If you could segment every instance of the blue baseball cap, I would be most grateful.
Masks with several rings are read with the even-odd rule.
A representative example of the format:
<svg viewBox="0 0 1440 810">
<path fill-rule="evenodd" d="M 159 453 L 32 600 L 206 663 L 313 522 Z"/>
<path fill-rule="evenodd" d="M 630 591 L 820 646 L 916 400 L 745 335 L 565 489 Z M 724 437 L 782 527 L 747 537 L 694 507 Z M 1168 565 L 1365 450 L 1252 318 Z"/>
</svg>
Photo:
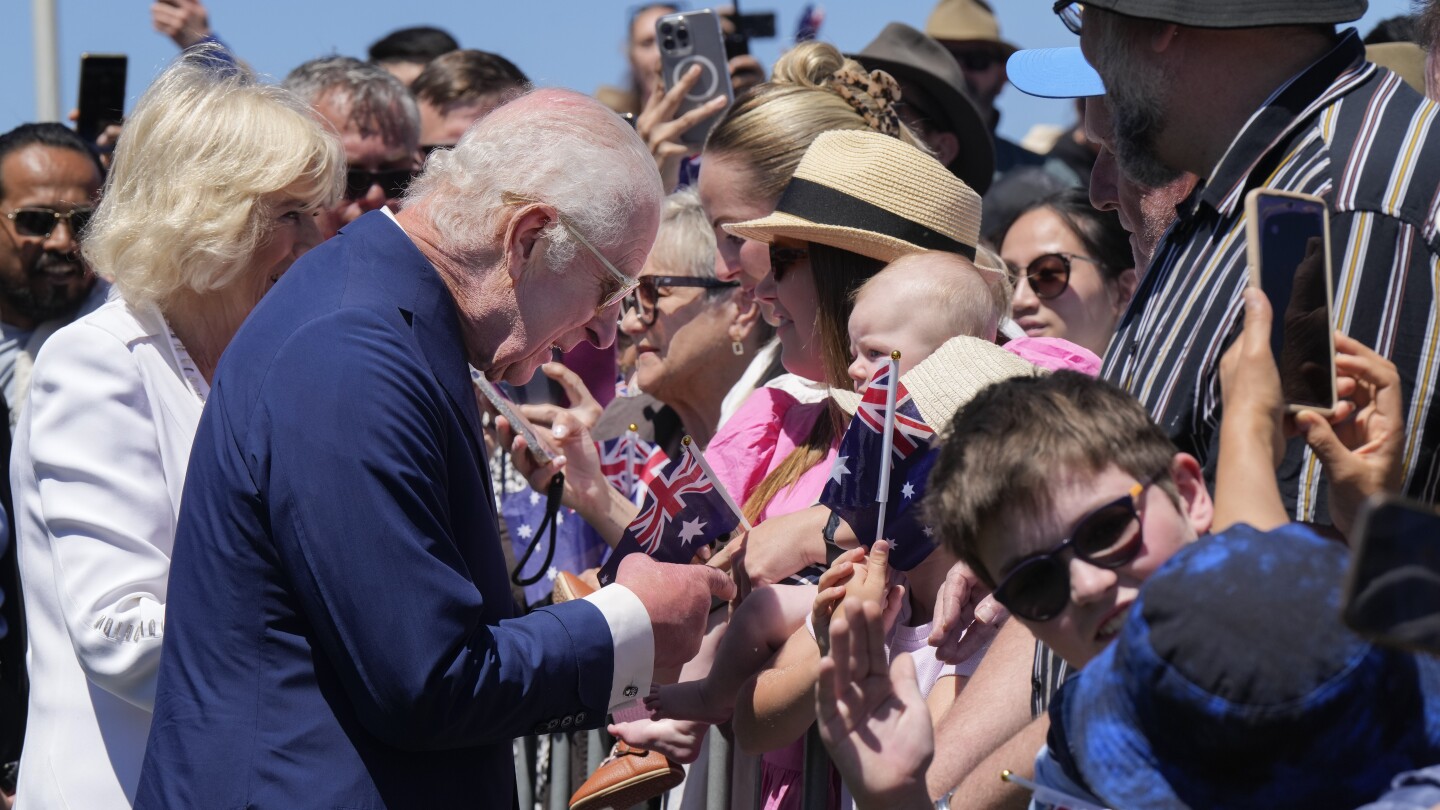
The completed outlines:
<svg viewBox="0 0 1440 810">
<path fill-rule="evenodd" d="M 1031 96 L 1060 99 L 1102 96 L 1107 92 L 1099 73 L 1086 60 L 1079 47 L 1020 50 L 1010 56 L 1006 68 L 1009 81 L 1018 89 Z"/>
<path fill-rule="evenodd" d="M 1196 542 L 1171 558 L 1144 583 L 1118 638 L 1061 689 L 1051 707 L 1050 747 L 1062 767 L 1110 806 L 1120 808 L 1353 808 L 1378 798 L 1396 774 L 1440 762 L 1440 660 L 1371 645 L 1341 623 L 1341 587 L 1348 550 L 1296 523 L 1268 533 L 1242 525 Z"/>
</svg>

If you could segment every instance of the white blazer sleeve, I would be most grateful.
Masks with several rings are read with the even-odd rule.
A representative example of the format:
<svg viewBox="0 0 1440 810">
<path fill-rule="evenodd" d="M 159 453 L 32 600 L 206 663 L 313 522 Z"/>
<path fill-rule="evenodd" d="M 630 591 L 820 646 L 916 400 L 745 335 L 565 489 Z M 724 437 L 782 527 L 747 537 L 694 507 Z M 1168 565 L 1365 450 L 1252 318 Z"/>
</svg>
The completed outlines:
<svg viewBox="0 0 1440 810">
<path fill-rule="evenodd" d="M 88 678 L 100 687 L 144 709 L 152 710 L 164 625 L 167 578 L 175 530 L 175 510 L 166 480 L 155 421 L 157 405 L 148 395 L 134 354 L 117 337 L 98 329 L 70 329 L 56 334 L 43 350 L 33 376 L 29 402 L 29 448 L 42 526 L 20 526 L 50 545 L 60 606 L 75 654 Z"/>
</svg>

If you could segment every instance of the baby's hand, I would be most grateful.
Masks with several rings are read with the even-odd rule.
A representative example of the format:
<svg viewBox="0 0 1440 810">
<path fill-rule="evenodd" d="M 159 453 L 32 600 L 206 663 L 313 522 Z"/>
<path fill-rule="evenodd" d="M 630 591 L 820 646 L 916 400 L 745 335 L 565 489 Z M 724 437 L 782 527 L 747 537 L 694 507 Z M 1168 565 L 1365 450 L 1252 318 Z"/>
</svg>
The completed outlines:
<svg viewBox="0 0 1440 810">
<path fill-rule="evenodd" d="M 864 549 L 856 548 L 845 552 L 836 559 L 830 568 L 820 577 L 817 594 L 812 610 L 812 625 L 815 632 L 816 641 L 822 656 L 827 655 L 829 646 L 829 622 L 834 610 L 845 597 L 847 584 L 853 580 L 858 562 L 864 557 Z"/>
<path fill-rule="evenodd" d="M 878 540 L 867 553 L 864 566 L 857 566 L 854 578 L 847 588 L 850 597 L 882 604 L 886 594 L 890 571 L 888 563 L 890 544 L 885 540 Z"/>
</svg>

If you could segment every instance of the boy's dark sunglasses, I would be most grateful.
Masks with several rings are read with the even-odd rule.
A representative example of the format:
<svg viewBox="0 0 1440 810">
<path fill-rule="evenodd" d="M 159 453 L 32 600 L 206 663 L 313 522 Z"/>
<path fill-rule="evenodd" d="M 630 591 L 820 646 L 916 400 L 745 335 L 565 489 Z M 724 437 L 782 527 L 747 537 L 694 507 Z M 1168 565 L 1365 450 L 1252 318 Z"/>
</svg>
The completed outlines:
<svg viewBox="0 0 1440 810">
<path fill-rule="evenodd" d="M 397 198 L 404 193 L 409 183 L 417 174 L 419 170 L 411 169 L 383 170 L 374 172 L 352 168 L 347 170 L 344 195 L 347 200 L 357 200 L 365 197 L 373 185 L 379 185 L 388 199 Z"/>
<path fill-rule="evenodd" d="M 78 239 L 94 213 L 94 209 L 89 207 L 77 208 L 65 212 L 43 207 L 22 207 L 14 210 L 5 216 L 13 222 L 17 233 L 23 236 L 48 239 L 61 220 L 67 220 L 73 237 Z"/>
<path fill-rule="evenodd" d="M 626 299 L 626 308 L 635 310 L 642 325 L 649 327 L 655 320 L 660 288 L 671 287 L 691 287 L 709 289 L 735 288 L 739 286 L 739 281 L 723 281 L 715 278 L 686 276 L 656 276 L 642 276 L 633 294 Z"/>
<path fill-rule="evenodd" d="M 1139 525 L 1136 501 L 1146 489 L 1155 482 L 1153 478 L 1146 482 L 1134 484 L 1126 495 L 1090 511 L 1076 523 L 1070 537 L 1053 550 L 1026 559 L 1004 577 L 994 592 L 995 598 L 1013 614 L 1029 621 L 1044 622 L 1058 616 L 1070 601 L 1069 562 L 1064 553 L 1068 548 L 1081 560 L 1103 569 L 1117 569 L 1133 561 L 1143 546 L 1143 536 Z"/>
<path fill-rule="evenodd" d="M 1095 263 L 1094 259 L 1074 254 L 1050 253 L 1035 258 L 1023 271 L 1015 265 L 1007 263 L 1007 267 L 1012 283 L 1017 287 L 1022 279 L 1027 280 L 1036 297 L 1043 300 L 1053 299 L 1063 294 L 1068 287 L 1071 271 L 1071 262 L 1076 260 Z"/>
<path fill-rule="evenodd" d="M 770 265 L 775 281 L 779 282 L 783 277 L 786 271 L 796 262 L 808 260 L 808 250 L 804 248 L 791 248 L 781 247 L 771 244 L 769 248 Z"/>
</svg>

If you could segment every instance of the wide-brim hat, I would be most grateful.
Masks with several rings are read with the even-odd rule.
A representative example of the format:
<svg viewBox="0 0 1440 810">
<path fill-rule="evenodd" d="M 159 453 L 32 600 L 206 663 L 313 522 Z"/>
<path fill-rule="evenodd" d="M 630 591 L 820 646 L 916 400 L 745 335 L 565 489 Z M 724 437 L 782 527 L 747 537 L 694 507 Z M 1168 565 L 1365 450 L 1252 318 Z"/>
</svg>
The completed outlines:
<svg viewBox="0 0 1440 810">
<path fill-rule="evenodd" d="M 1063 766 L 1110 807 L 1352 808 L 1376 799 L 1398 773 L 1440 762 L 1440 663 L 1430 657 L 1374 647 L 1344 627 L 1340 620 L 1342 580 L 1349 555 L 1345 547 L 1296 524 L 1265 533 L 1243 525 L 1197 542 L 1176 554 L 1145 581 L 1117 640 L 1062 687 L 1051 707 L 1051 746 Z"/>
<path fill-rule="evenodd" d="M 985 42 L 995 44 L 1007 55 L 1016 51 L 1017 47 L 1001 38 L 998 20 L 991 9 L 977 0 L 940 0 L 926 21 L 925 33 L 935 39 L 944 42 Z"/>
<path fill-rule="evenodd" d="M 859 53 L 848 55 L 870 70 L 883 70 L 903 83 L 918 86 L 932 103 L 916 103 L 916 99 L 902 96 L 902 102 L 907 102 L 928 117 L 935 118 L 959 139 L 959 151 L 948 168 L 982 196 L 989 187 L 995 172 L 994 144 L 990 129 L 967 94 L 964 74 L 954 57 L 937 41 L 905 23 L 892 22 Z"/>
<path fill-rule="evenodd" d="M 1368 45 L 1365 47 L 1367 60 L 1396 73 L 1412 88 L 1423 95 L 1425 91 L 1426 69 L 1426 51 L 1413 42 L 1391 42 Z"/>
<path fill-rule="evenodd" d="M 1007 62 L 1007 76 L 1011 84 L 1022 92 L 1035 97 L 1061 99 L 1103 96 L 1106 92 L 1102 78 L 1085 58 L 1079 47 L 1027 49 L 1012 54 Z"/>
<path fill-rule="evenodd" d="M 769 244 L 778 236 L 826 245 L 888 263 L 902 256 L 930 250 L 954 252 L 973 260 L 979 239 L 981 216 L 981 197 L 932 156 L 893 137 L 872 131 L 850 130 L 821 133 L 808 148 L 772 214 L 763 218 L 723 226 L 728 233 Z"/>
<path fill-rule="evenodd" d="M 1354 21 L 1362 18 L 1368 9 L 1368 0 L 1207 0 L 1203 3 L 1192 0 L 1090 0 L 1086 7 L 1101 8 L 1129 16 L 1205 28 L 1252 28 L 1270 26 L 1316 24 L 1335 24 Z"/>
<path fill-rule="evenodd" d="M 926 424 L 938 433 L 947 428 L 956 412 L 982 390 L 993 384 L 1017 377 L 1036 376 L 1047 372 L 992 342 L 969 336 L 957 336 L 944 343 L 928 357 L 901 375 L 901 381 L 911 396 Z M 856 412 L 862 397 L 858 392 L 832 388 L 830 395 L 848 416 Z"/>
</svg>

